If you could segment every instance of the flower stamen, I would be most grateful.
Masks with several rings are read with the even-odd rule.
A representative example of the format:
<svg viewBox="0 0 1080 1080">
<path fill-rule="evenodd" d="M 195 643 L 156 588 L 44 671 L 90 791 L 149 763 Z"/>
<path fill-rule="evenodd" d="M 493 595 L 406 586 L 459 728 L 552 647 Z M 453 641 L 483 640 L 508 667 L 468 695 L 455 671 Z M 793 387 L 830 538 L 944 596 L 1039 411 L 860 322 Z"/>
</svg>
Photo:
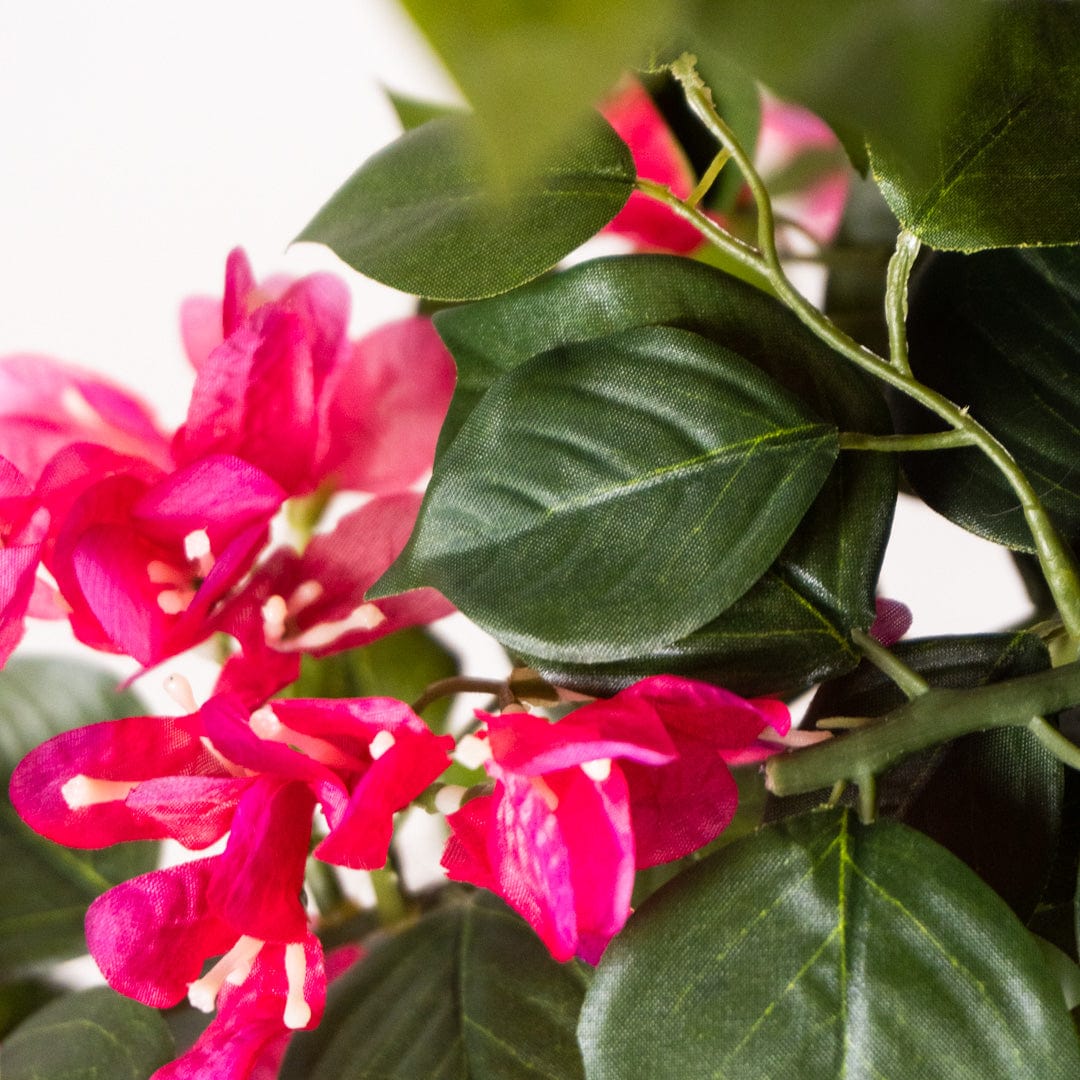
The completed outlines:
<svg viewBox="0 0 1080 1080">
<path fill-rule="evenodd" d="M 311 1009 L 304 996 L 304 986 L 306 978 L 306 961 L 304 943 L 292 943 L 285 946 L 285 968 L 288 990 L 283 1019 L 286 1027 L 295 1030 L 306 1027 L 311 1021 Z"/>
<path fill-rule="evenodd" d="M 189 984 L 188 999 L 193 1007 L 205 1013 L 215 1010 L 217 997 L 223 984 L 227 981 L 232 985 L 241 985 L 250 972 L 252 964 L 264 944 L 262 940 L 245 935 L 240 937 L 231 949 L 201 978 Z"/>
<path fill-rule="evenodd" d="M 69 809 L 76 810 L 107 803 L 123 801 L 138 785 L 141 781 L 121 781 L 92 778 L 83 774 L 77 774 L 64 783 L 60 790 L 61 795 Z"/>
</svg>

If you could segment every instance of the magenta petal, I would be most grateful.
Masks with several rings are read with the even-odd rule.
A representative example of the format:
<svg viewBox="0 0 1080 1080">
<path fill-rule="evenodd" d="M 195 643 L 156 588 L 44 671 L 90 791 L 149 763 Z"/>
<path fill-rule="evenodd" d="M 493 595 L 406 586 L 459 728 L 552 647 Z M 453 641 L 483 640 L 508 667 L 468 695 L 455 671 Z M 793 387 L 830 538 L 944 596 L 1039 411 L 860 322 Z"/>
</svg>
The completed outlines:
<svg viewBox="0 0 1080 1080">
<path fill-rule="evenodd" d="M 9 793 L 15 809 L 29 826 L 50 839 L 72 847 L 95 848 L 126 840 L 162 838 L 173 835 L 168 819 L 156 813 L 142 813 L 137 804 L 129 806 L 121 789 L 116 790 L 114 799 L 72 808 L 63 794 L 65 785 L 79 776 L 122 783 L 139 782 L 191 773 L 222 777 L 222 766 L 181 722 L 170 718 L 134 717 L 88 725 L 56 736 L 29 753 L 14 770 Z M 175 795 L 181 801 L 184 794 L 181 784 Z"/>
<path fill-rule="evenodd" d="M 679 197 L 686 198 L 690 195 L 695 181 L 689 162 L 663 117 L 642 85 L 635 80 L 627 80 L 622 90 L 602 108 L 604 115 L 630 149 L 638 176 L 667 186 Z M 703 243 L 700 232 L 662 204 L 636 191 L 605 230 L 628 238 L 640 246 L 671 251 L 682 254 L 692 251 Z"/>
<path fill-rule="evenodd" d="M 111 987 L 152 1007 L 167 1008 L 185 998 L 189 984 L 200 976 L 205 959 L 226 952 L 236 942 L 237 932 L 211 913 L 204 897 L 213 859 L 205 859 L 137 877 L 106 892 L 89 906 L 86 923 L 88 949 Z"/>
<path fill-rule="evenodd" d="M 454 362 L 428 318 L 414 317 L 383 326 L 352 346 L 351 352 L 327 384 L 326 420 L 329 439 L 320 468 L 321 475 L 332 475 L 340 487 L 385 494 L 406 488 L 431 469 L 438 434 L 450 401 L 456 377 Z"/>
<path fill-rule="evenodd" d="M 40 508 L 19 532 L 9 536 L 5 544 L 2 521 L 0 524 L 0 668 L 4 665 L 23 635 L 25 618 L 34 596 L 37 582 L 36 575 L 49 522 L 49 512 Z"/>
<path fill-rule="evenodd" d="M 191 776 L 168 776 L 141 782 L 127 797 L 124 806 L 141 820 L 159 822 L 164 834 L 189 849 L 198 850 L 214 843 L 229 831 L 236 806 L 253 780 L 246 778 Z"/>
<path fill-rule="evenodd" d="M 255 281 L 250 262 L 242 248 L 233 248 L 226 260 L 225 286 L 222 307 L 222 337 L 230 336 L 249 312 L 249 298 L 255 288 Z"/>
<path fill-rule="evenodd" d="M 393 814 L 405 807 L 441 775 L 450 764 L 449 753 L 453 750 L 454 740 L 450 737 L 397 729 L 393 746 L 372 763 L 356 783 L 346 812 L 340 820 L 332 823 L 331 831 L 315 850 L 317 857 L 334 864 L 363 869 L 377 869 L 385 864 L 393 829 Z"/>
<path fill-rule="evenodd" d="M 211 353 L 223 340 L 223 306 L 221 301 L 208 297 L 198 296 L 186 298 L 182 303 L 180 310 L 180 332 L 184 349 L 193 367 L 198 371 Z"/>
<path fill-rule="evenodd" d="M 283 1024 L 284 1004 L 288 996 L 283 945 L 266 944 L 260 951 L 248 975 L 240 985 L 225 984 L 218 998 L 218 1014 L 193 1047 L 178 1059 L 155 1072 L 152 1080 L 275 1080 L 291 1033 Z M 304 998 L 313 1012 L 307 1028 L 314 1028 L 321 1018 L 325 1000 L 326 975 L 321 945 L 310 932 L 304 940 L 305 962 Z"/>
<path fill-rule="evenodd" d="M 492 865 L 488 849 L 487 838 L 492 827 L 495 800 L 493 796 L 479 796 L 469 800 L 457 811 L 447 816 L 447 823 L 451 830 L 441 861 L 450 879 L 469 883 L 496 893 L 500 892 L 496 873 Z"/>
<path fill-rule="evenodd" d="M 252 782 L 236 809 L 226 851 L 215 860 L 207 896 L 212 909 L 241 934 L 268 941 L 303 941 L 307 931 L 307 917 L 301 898 L 315 799 L 306 785 L 262 776 Z"/>
<path fill-rule="evenodd" d="M 676 750 L 667 732 L 653 710 L 633 700 L 620 701 L 617 697 L 585 705 L 554 724 L 539 716 L 526 713 L 509 713 L 498 716 L 477 713 L 487 723 L 493 755 L 501 768 L 526 776 L 534 776 L 604 758 L 626 758 L 658 766 L 675 758 Z"/>
<path fill-rule="evenodd" d="M 912 612 L 902 601 L 880 597 L 875 599 L 875 618 L 868 633 L 881 644 L 887 647 L 897 642 L 910 630 L 913 620 Z"/>
</svg>

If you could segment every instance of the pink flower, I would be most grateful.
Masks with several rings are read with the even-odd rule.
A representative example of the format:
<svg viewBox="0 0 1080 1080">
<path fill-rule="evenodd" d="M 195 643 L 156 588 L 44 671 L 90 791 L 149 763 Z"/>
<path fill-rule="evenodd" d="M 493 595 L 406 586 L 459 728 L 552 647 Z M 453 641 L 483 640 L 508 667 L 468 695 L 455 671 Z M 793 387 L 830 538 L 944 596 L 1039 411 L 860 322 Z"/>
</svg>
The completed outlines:
<svg viewBox="0 0 1080 1080">
<path fill-rule="evenodd" d="M 365 645 L 396 630 L 427 623 L 453 612 L 453 606 L 436 590 L 424 587 L 369 603 L 364 594 L 403 550 L 417 516 L 421 499 L 417 493 L 404 493 L 376 497 L 360 508 L 344 516 L 331 532 L 314 536 L 301 555 L 288 548 L 279 549 L 257 568 L 250 580 L 223 611 L 216 628 L 235 636 L 242 649 L 226 666 L 225 677 L 228 687 L 259 698 L 296 679 L 300 652 L 321 656 Z"/>
<path fill-rule="evenodd" d="M 164 469 L 171 464 L 168 441 L 155 422 L 147 406 L 136 397 L 99 376 L 48 358 L 32 355 L 14 355 L 0 359 L 0 453 L 34 484 L 46 463 L 61 449 L 77 442 L 110 447 L 117 452 L 146 459 Z"/>
<path fill-rule="evenodd" d="M 775 211 L 811 235 L 820 245 L 831 241 L 839 227 L 849 190 L 850 170 L 839 142 L 825 122 L 807 110 L 763 93 L 761 121 L 753 162 L 767 184 L 779 180 L 785 171 L 803 162 L 814 166 L 810 179 L 795 190 L 776 192 L 773 202 Z M 601 111 L 630 148 L 639 177 L 661 183 L 684 201 L 691 195 L 697 180 L 680 144 L 650 96 L 639 82 L 627 79 Z M 620 213 L 605 230 L 627 238 L 640 248 L 689 254 L 702 244 L 702 234 L 672 210 L 636 191 Z"/>
<path fill-rule="evenodd" d="M 209 456 L 171 474 L 155 474 L 140 463 L 89 485 L 81 475 L 47 563 L 70 610 L 71 625 L 78 639 L 98 649 L 125 653 L 150 666 L 199 642 L 213 630 L 209 621 L 219 602 L 248 570 L 267 539 L 269 522 L 284 501 L 285 491 L 256 467 L 236 457 Z"/>
<path fill-rule="evenodd" d="M 0 458 L 0 668 L 4 665 L 21 638 L 24 630 L 24 621 L 35 592 L 37 571 L 48 530 L 50 518 L 48 511 L 38 507 L 29 482 L 16 467 L 4 458 Z"/>
<path fill-rule="evenodd" d="M 405 704 L 387 698 L 273 701 L 252 713 L 236 695 L 218 694 L 196 711 L 178 718 L 137 717 L 95 724 L 56 736 L 29 754 L 14 771 L 10 792 L 16 810 L 30 826 L 51 839 L 76 847 L 98 847 L 124 840 L 172 837 L 188 848 L 200 849 L 229 834 L 223 853 L 145 875 L 111 889 L 90 905 L 86 934 L 91 953 L 112 987 L 149 1005 L 166 1008 L 186 996 L 210 1010 L 224 986 L 241 985 L 246 993 L 224 999 L 228 1006 L 191 1061 L 255 1060 L 278 1035 L 317 1023 L 326 989 L 321 957 L 300 898 L 315 806 L 320 805 L 329 829 L 313 854 L 337 865 L 370 870 L 386 861 L 394 816 L 446 768 L 451 738 L 435 736 Z M 242 1026 L 248 1041 L 222 1046 Z M 223 957 L 203 976 L 206 959 Z"/>
<path fill-rule="evenodd" d="M 436 438 L 453 389 L 455 366 L 427 319 L 410 319 L 388 325 L 355 344 L 346 339 L 349 299 L 343 282 L 329 274 L 314 274 L 294 282 L 279 278 L 257 287 L 245 255 L 237 248 L 227 259 L 225 301 L 191 300 L 182 309 L 182 331 L 198 373 L 187 417 L 173 440 L 173 452 L 181 465 L 211 453 L 232 453 L 258 466 L 293 495 L 309 494 L 329 478 L 338 486 L 375 492 L 401 490 L 420 478 L 431 466 Z"/>
<path fill-rule="evenodd" d="M 635 869 L 685 856 L 715 838 L 730 822 L 737 804 L 737 790 L 726 763 L 754 745 L 767 728 L 784 735 L 791 723 L 786 707 L 773 700 L 747 701 L 723 689 L 671 676 L 657 676 L 637 683 L 612 698 L 583 706 L 555 724 L 526 713 L 483 714 L 490 757 L 485 766 L 496 784 L 493 794 L 472 799 L 448 819 L 453 832 L 442 861 L 450 877 L 496 891 L 527 920 L 559 961 L 578 955 L 594 964 L 628 917 Z"/>
<path fill-rule="evenodd" d="M 881 644 L 888 647 L 896 643 L 910 630 L 913 620 L 912 612 L 902 601 L 879 597 L 875 601 L 875 618 L 868 631 L 870 635 Z"/>
</svg>

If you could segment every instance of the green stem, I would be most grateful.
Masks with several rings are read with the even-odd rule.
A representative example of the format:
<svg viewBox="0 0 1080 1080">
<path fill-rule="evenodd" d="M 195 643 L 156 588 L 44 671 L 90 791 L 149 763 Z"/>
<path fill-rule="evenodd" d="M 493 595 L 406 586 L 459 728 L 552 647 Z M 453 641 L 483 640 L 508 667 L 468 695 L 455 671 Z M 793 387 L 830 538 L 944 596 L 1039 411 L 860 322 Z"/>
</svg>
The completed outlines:
<svg viewBox="0 0 1080 1080">
<path fill-rule="evenodd" d="M 411 706 L 413 712 L 418 713 L 440 698 L 460 693 L 480 693 L 501 698 L 506 694 L 508 689 L 506 680 L 491 679 L 467 676 L 453 676 L 432 682 Z"/>
<path fill-rule="evenodd" d="M 1041 716 L 1035 716 L 1028 722 L 1028 728 L 1051 753 L 1065 764 L 1080 771 L 1080 748 L 1064 736 Z"/>
<path fill-rule="evenodd" d="M 408 914 L 407 906 L 401 891 L 397 875 L 389 865 L 383 868 L 370 871 L 370 878 L 374 891 L 380 924 L 385 927 L 395 926 L 405 920 Z"/>
<path fill-rule="evenodd" d="M 731 158 L 730 152 L 725 147 L 716 155 L 687 201 L 690 207 L 696 208 L 714 184 L 724 166 Z"/>
<path fill-rule="evenodd" d="M 1043 728 L 1031 718 L 1051 714 L 1080 702 L 1080 663 L 1074 663 L 1028 676 L 976 688 L 962 690 L 934 688 L 903 704 L 869 727 L 798 751 L 773 757 L 765 765 L 767 788 L 780 797 L 832 787 L 841 781 L 860 782 L 860 778 L 881 773 L 913 753 L 973 732 L 1012 726 L 1030 726 L 1054 754 L 1069 764 L 1080 766 L 1080 750 L 1057 733 L 1049 740 Z"/>
<path fill-rule="evenodd" d="M 953 430 L 931 433 L 892 435 L 876 435 L 857 432 L 840 432 L 839 437 L 840 449 L 868 451 L 891 452 L 927 451 L 949 449 L 972 445 L 972 439 L 968 432 Z"/>
<path fill-rule="evenodd" d="M 889 339 L 889 354 L 892 364 L 900 371 L 910 377 L 912 373 L 909 362 L 906 329 L 908 306 L 908 284 L 912 268 L 921 247 L 921 240 L 905 230 L 900 230 L 895 251 L 887 268 L 885 310 Z"/>
<path fill-rule="evenodd" d="M 864 656 L 868 660 L 899 687 L 910 700 L 928 692 L 930 688 L 928 683 L 921 676 L 868 634 L 858 629 L 852 629 L 852 639 Z"/>
<path fill-rule="evenodd" d="M 695 70 L 693 58 L 685 55 L 671 66 L 672 75 L 682 84 L 689 107 L 731 154 L 753 195 L 758 212 L 758 251 L 726 234 L 706 216 L 683 204 L 679 213 L 755 275 L 763 276 L 779 299 L 821 340 L 858 367 L 927 408 L 952 428 L 965 434 L 1002 474 L 1017 497 L 1033 537 L 1036 554 L 1066 629 L 1073 638 L 1080 638 L 1080 570 L 1028 479 L 1004 446 L 961 407 L 912 377 L 910 373 L 856 342 L 813 306 L 792 284 L 783 269 L 775 238 L 775 223 L 770 196 L 751 159 L 714 107 L 711 94 Z M 907 259 L 914 258 L 909 245 L 901 242 L 894 269 L 897 280 Z M 899 317 L 900 289 L 893 286 L 894 322 Z"/>
</svg>

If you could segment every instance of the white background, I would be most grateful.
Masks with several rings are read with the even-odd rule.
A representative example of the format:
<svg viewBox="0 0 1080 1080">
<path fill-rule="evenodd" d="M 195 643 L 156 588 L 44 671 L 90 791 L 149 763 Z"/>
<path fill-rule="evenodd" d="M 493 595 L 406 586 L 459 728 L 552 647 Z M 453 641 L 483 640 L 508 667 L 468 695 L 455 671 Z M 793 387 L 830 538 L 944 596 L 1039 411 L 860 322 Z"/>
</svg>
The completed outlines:
<svg viewBox="0 0 1080 1080">
<path fill-rule="evenodd" d="M 189 293 L 219 293 L 225 256 L 234 244 L 246 247 L 258 274 L 338 268 L 354 288 L 356 332 L 410 311 L 409 299 L 358 277 L 317 245 L 288 245 L 321 204 L 366 156 L 397 133 L 380 84 L 423 98 L 450 99 L 454 90 L 391 0 L 191 0 L 170 4 L 133 0 L 87 3 L 83 0 L 0 0 L 0 353 L 38 352 L 81 364 L 139 388 L 169 426 L 182 420 L 191 379 L 177 334 L 178 302 Z M 1003 627 L 1028 609 L 1006 553 L 905 505 L 898 520 L 883 579 L 883 591 L 908 603 L 915 613 L 914 635 Z"/>
</svg>

